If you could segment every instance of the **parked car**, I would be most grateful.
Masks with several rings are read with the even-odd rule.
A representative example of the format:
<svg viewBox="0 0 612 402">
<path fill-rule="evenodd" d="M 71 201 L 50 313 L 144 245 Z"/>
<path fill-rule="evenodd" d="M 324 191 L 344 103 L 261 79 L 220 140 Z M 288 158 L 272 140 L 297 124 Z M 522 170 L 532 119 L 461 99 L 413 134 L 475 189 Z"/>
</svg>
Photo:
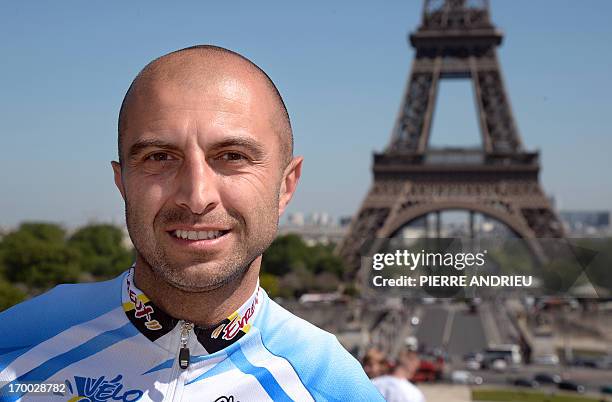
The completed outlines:
<svg viewBox="0 0 612 402">
<path fill-rule="evenodd" d="M 570 364 L 574 366 L 584 367 L 591 368 L 598 368 L 598 361 L 596 358 L 584 357 L 577 357 L 572 360 Z"/>
<path fill-rule="evenodd" d="M 472 352 L 464 355 L 463 358 L 464 361 L 474 360 L 480 363 L 481 362 L 483 361 L 483 353 L 479 352 Z"/>
<path fill-rule="evenodd" d="M 525 378 L 517 378 L 511 383 L 515 386 L 522 387 L 534 388 L 538 388 L 540 384 L 537 381 Z"/>
<path fill-rule="evenodd" d="M 491 366 L 491 369 L 498 372 L 502 372 L 506 370 L 508 367 L 508 363 L 503 359 L 497 359 L 492 362 L 490 368 Z"/>
<path fill-rule="evenodd" d="M 419 366 L 414 374 L 410 380 L 413 382 L 429 382 L 441 380 L 444 370 L 445 364 L 445 360 L 443 356 L 439 355 L 422 354 L 420 357 L 420 361 Z"/>
<path fill-rule="evenodd" d="M 483 379 L 481 376 L 477 376 L 473 374 L 468 371 L 462 370 L 456 370 L 451 373 L 451 381 L 456 384 L 471 385 L 480 385 L 483 383 Z"/>
<path fill-rule="evenodd" d="M 474 359 L 469 360 L 465 361 L 465 365 L 468 370 L 480 370 L 481 366 L 481 363 L 478 361 Z"/>
<path fill-rule="evenodd" d="M 600 392 L 604 394 L 612 394 L 612 384 L 607 384 L 609 385 L 605 385 L 600 388 Z"/>
<path fill-rule="evenodd" d="M 566 380 L 559 382 L 558 387 L 559 389 L 572 391 L 580 393 L 584 393 L 586 389 L 585 389 L 584 385 L 579 384 L 575 382 L 567 380 Z"/>
<path fill-rule="evenodd" d="M 557 374 L 539 373 L 534 376 L 534 380 L 541 384 L 557 384 L 561 382 L 561 376 Z"/>
<path fill-rule="evenodd" d="M 546 365 L 555 366 L 559 364 L 559 357 L 555 354 L 547 354 L 543 355 L 537 356 L 533 358 L 532 363 L 538 365 Z"/>
<path fill-rule="evenodd" d="M 519 346 L 514 344 L 503 344 L 501 345 L 492 345 L 485 349 L 482 354 L 483 357 L 481 363 L 484 368 L 491 367 L 494 362 L 501 359 L 507 363 L 507 366 L 519 366 L 522 362 L 522 358 Z"/>
</svg>

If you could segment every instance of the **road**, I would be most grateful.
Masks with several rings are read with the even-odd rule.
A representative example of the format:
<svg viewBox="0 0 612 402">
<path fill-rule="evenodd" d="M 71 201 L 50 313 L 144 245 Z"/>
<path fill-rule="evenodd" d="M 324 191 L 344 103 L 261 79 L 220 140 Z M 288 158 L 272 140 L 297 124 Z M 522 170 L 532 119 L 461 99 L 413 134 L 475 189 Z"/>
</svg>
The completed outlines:
<svg viewBox="0 0 612 402">
<path fill-rule="evenodd" d="M 470 314 L 462 304 L 436 304 L 423 306 L 420 325 L 417 329 L 416 334 L 419 344 L 428 349 L 433 348 L 440 348 L 448 353 L 453 361 L 461 360 L 462 356 L 470 352 L 481 351 L 487 347 L 488 342 L 482 322 L 479 314 Z"/>
<path fill-rule="evenodd" d="M 447 352 L 450 359 L 447 369 L 452 370 L 459 370 L 466 369 L 461 357 L 470 352 L 481 351 L 488 346 L 487 334 L 493 331 L 486 331 L 482 313 L 470 314 L 464 304 L 452 304 L 435 304 L 421 306 L 420 323 L 416 330 L 415 334 L 420 344 L 428 349 L 439 348 Z M 514 378 L 531 378 L 538 373 L 559 373 L 565 378 L 573 380 L 585 385 L 590 392 L 597 392 L 602 385 L 612 383 L 612 371 L 573 367 L 528 365 L 514 370 L 509 370 L 502 372 L 480 370 L 472 372 L 483 378 L 485 384 L 508 385 Z M 490 313 L 497 314 L 498 310 L 493 309 Z M 504 333 L 505 328 L 499 328 L 500 332 Z M 502 335 L 502 341 L 506 340 Z"/>
</svg>

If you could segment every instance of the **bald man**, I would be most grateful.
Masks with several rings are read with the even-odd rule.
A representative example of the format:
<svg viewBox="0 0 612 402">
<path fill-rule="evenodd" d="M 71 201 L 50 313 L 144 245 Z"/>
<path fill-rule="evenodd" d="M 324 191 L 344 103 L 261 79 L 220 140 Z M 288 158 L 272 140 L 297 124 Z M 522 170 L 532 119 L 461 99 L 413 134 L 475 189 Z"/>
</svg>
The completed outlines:
<svg viewBox="0 0 612 402">
<path fill-rule="evenodd" d="M 280 94 L 268 76 L 252 62 L 232 51 L 212 46 L 197 46 L 170 53 L 151 62 L 139 73 L 126 93 L 119 115 L 118 134 L 119 162 L 112 162 L 115 183 L 125 203 L 127 229 L 137 252 L 134 265 L 116 279 L 100 283 L 63 285 L 0 314 L 0 400 L 35 400 L 46 389 L 45 400 L 72 401 L 291 401 L 328 400 L 372 401 L 383 400 L 355 359 L 344 350 L 334 336 L 294 316 L 269 298 L 258 282 L 262 254 L 275 238 L 279 218 L 294 194 L 302 169 L 302 157 L 293 157 L 293 139 L 289 117 Z"/>
</svg>

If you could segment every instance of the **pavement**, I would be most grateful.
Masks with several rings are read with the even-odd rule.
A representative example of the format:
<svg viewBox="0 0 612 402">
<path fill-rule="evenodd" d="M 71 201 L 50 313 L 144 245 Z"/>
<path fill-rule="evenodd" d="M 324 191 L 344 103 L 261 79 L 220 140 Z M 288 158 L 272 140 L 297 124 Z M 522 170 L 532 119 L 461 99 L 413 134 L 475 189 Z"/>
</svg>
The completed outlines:
<svg viewBox="0 0 612 402">
<path fill-rule="evenodd" d="M 469 386 L 463 385 L 431 384 L 418 384 L 418 387 L 423 393 L 427 402 L 471 402 L 471 392 Z"/>
</svg>

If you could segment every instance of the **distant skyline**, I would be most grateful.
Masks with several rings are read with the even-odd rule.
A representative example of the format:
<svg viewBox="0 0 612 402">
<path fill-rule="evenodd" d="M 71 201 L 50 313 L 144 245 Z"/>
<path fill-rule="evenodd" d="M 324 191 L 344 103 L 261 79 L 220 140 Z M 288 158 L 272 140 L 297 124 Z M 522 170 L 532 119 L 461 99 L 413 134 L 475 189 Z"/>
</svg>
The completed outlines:
<svg viewBox="0 0 612 402">
<path fill-rule="evenodd" d="M 385 149 L 403 94 L 414 52 L 405 38 L 420 22 L 422 2 L 413 0 L 287 3 L 279 1 L 266 2 L 266 8 L 252 2 L 208 3 L 188 1 L 175 4 L 153 1 L 87 3 L 72 0 L 55 3 L 4 2 L 0 3 L 0 126 L 4 155 L 0 160 L 1 171 L 0 226 L 13 226 L 23 221 L 49 220 L 73 227 L 92 221 L 123 223 L 123 203 L 113 183 L 110 160 L 116 159 L 116 121 L 121 99 L 134 76 L 149 61 L 170 51 L 200 43 L 210 43 L 236 50 L 260 65 L 275 81 L 288 107 L 294 128 L 296 153 L 305 157 L 302 181 L 287 212 L 326 212 L 335 217 L 351 215 L 358 209 L 373 179 L 370 172 L 372 152 Z M 546 193 L 554 197 L 558 210 L 611 210 L 612 134 L 610 126 L 612 82 L 612 1 L 577 2 L 568 0 L 512 1 L 492 0 L 492 21 L 506 34 L 498 53 L 515 118 L 526 149 L 541 151 L 541 181 Z M 441 82 L 431 141 L 435 145 L 460 145 L 480 143 L 471 87 L 468 81 L 446 81 Z"/>
</svg>

